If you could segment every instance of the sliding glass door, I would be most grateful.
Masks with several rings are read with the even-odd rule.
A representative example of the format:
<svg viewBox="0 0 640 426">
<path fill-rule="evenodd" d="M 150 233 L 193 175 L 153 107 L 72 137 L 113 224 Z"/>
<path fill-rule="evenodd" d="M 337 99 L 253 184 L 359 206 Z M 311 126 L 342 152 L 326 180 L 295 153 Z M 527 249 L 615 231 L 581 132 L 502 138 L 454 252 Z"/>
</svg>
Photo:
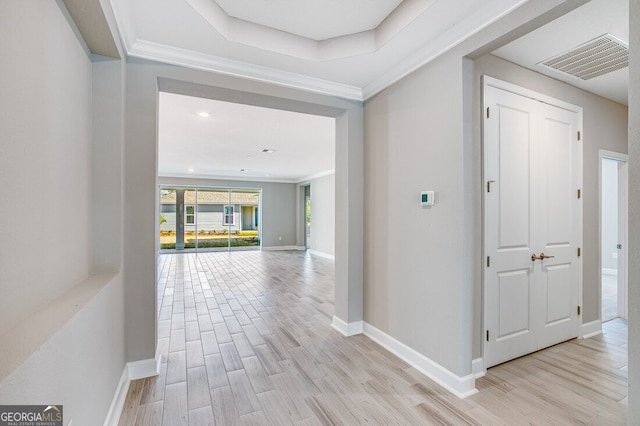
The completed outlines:
<svg viewBox="0 0 640 426">
<path fill-rule="evenodd" d="M 260 212 L 261 190 L 251 189 L 208 188 L 160 187 L 160 251 L 181 251 L 248 250 L 260 248 Z"/>
</svg>

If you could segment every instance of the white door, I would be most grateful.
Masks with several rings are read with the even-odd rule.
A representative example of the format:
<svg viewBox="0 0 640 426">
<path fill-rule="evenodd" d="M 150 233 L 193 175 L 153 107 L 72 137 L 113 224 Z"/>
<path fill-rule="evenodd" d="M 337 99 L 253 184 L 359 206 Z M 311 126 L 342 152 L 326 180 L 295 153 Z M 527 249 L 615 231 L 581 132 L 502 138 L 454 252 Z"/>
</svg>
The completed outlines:
<svg viewBox="0 0 640 426">
<path fill-rule="evenodd" d="M 485 366 L 489 367 L 577 336 L 580 275 L 578 249 L 581 239 L 581 202 L 578 197 L 581 179 L 581 144 L 578 140 L 580 117 L 579 113 L 486 84 L 485 89 L 484 148 L 485 204 L 485 249 L 486 261 L 484 278 Z"/>
</svg>

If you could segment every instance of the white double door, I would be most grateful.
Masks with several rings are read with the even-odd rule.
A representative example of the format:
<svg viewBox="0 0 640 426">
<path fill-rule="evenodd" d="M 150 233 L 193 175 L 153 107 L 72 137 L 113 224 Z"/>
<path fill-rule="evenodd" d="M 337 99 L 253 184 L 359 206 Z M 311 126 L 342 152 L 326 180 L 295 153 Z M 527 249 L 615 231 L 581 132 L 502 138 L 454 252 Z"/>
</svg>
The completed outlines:
<svg viewBox="0 0 640 426">
<path fill-rule="evenodd" d="M 581 200 L 578 194 L 581 185 L 582 151 L 580 137 L 581 109 L 557 101 L 558 107 L 547 97 L 544 102 L 535 99 L 523 89 L 524 95 L 511 88 L 504 90 L 485 82 L 484 157 L 485 196 L 484 233 L 486 262 L 484 277 L 484 321 L 485 329 L 484 364 L 489 367 L 576 337 L 578 332 L 578 311 L 581 274 L 579 250 L 581 242 Z"/>
</svg>

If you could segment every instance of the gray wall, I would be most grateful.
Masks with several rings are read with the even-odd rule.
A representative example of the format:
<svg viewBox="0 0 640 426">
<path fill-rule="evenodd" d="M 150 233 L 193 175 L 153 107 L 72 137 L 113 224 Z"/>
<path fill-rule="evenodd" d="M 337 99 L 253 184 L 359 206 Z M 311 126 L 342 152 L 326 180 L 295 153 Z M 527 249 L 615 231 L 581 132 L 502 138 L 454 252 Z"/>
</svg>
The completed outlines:
<svg viewBox="0 0 640 426">
<path fill-rule="evenodd" d="M 582 323 L 588 323 L 599 319 L 600 276 L 600 253 L 599 160 L 599 153 L 601 149 L 627 154 L 627 107 L 526 69 L 492 55 L 488 55 L 475 61 L 474 80 L 476 84 L 475 93 L 476 111 L 480 111 L 480 103 L 481 75 L 485 74 L 556 98 L 583 107 L 583 274 L 583 308 Z M 476 278 L 474 313 L 475 313 L 475 337 L 474 354 L 480 355 L 481 337 L 481 308 L 482 288 Z M 480 125 L 480 115 L 476 113 L 475 130 L 475 146 L 479 148 L 481 144 Z M 478 149 L 475 153 L 475 163 L 480 164 L 480 153 Z M 477 182 L 481 182 L 479 169 L 476 169 Z M 477 226 L 481 226 L 481 217 L 477 216 Z"/>
<path fill-rule="evenodd" d="M 64 404 L 65 423 L 73 419 L 75 424 L 96 424 L 104 419 L 125 364 L 123 275 L 118 272 L 121 265 L 121 230 L 122 64 L 118 61 L 93 62 L 61 2 L 33 0 L 0 2 L 0 54 L 4 59 L 0 71 L 0 194 L 0 212 L 13 220 L 0 222 L 0 272 L 0 382 L 0 404 Z"/>
<path fill-rule="evenodd" d="M 412 348 L 459 376 L 470 375 L 472 358 L 479 356 L 479 337 L 476 307 L 481 281 L 480 170 L 478 141 L 474 137 L 474 117 L 480 115 L 473 105 L 475 83 L 473 61 L 464 58 L 477 58 L 580 5 L 583 1 L 538 0 L 527 2 L 509 14 L 365 102 L 365 171 L 364 320 Z M 420 190 L 436 190 L 436 205 L 429 209 L 419 207 Z"/>
<path fill-rule="evenodd" d="M 310 181 L 310 188 L 312 212 L 311 217 L 311 239 L 310 250 L 331 256 L 335 255 L 335 224 L 336 220 L 335 207 L 335 175 L 332 174 Z"/>
<path fill-rule="evenodd" d="M 288 183 L 242 181 L 211 179 L 177 178 L 165 177 L 158 177 L 158 184 L 164 186 L 176 186 L 207 187 L 249 189 L 262 189 L 261 203 L 262 211 L 262 218 L 261 243 L 263 247 L 296 246 L 296 184 Z M 239 219 L 238 214 L 235 219 Z"/>
</svg>

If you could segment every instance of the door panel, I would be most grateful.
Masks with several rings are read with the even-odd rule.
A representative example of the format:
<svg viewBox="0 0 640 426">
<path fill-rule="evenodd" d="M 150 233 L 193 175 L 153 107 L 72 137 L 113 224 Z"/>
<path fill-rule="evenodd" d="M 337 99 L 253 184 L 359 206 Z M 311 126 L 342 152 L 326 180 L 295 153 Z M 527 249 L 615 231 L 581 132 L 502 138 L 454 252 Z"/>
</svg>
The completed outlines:
<svg viewBox="0 0 640 426">
<path fill-rule="evenodd" d="M 518 271 L 506 272 L 498 274 L 499 296 L 499 315 L 497 340 L 501 341 L 529 331 L 531 326 L 529 311 L 528 309 L 519 309 L 520 306 L 528 306 L 530 297 L 531 287 L 529 269 L 525 269 Z"/>
<path fill-rule="evenodd" d="M 484 362 L 487 367 L 518 357 L 577 336 L 578 326 L 577 308 L 580 279 L 577 249 L 581 240 L 581 206 L 577 196 L 581 175 L 581 148 L 577 141 L 579 117 L 578 113 L 495 87 L 485 86 L 485 105 L 490 113 L 484 120 L 484 176 L 486 180 L 484 233 L 487 261 L 484 277 L 484 312 L 486 335 Z"/>
<path fill-rule="evenodd" d="M 543 272 L 543 278 L 542 283 L 546 288 L 546 299 L 547 311 L 545 321 L 547 326 L 562 320 L 570 320 L 575 310 L 570 308 L 573 306 L 572 278 L 571 273 L 571 265 L 566 263 L 545 267 L 546 272 Z"/>
<path fill-rule="evenodd" d="M 493 91 L 485 94 L 495 119 L 485 123 L 485 132 L 490 136 L 485 138 L 485 176 L 488 182 L 485 204 L 485 236 L 486 252 L 490 266 L 485 269 L 485 325 L 490 334 L 491 345 L 485 345 L 485 359 L 492 365 L 517 357 L 521 351 L 534 352 L 537 343 L 531 338 L 532 326 L 531 298 L 535 297 L 530 257 L 532 250 L 531 206 L 536 197 L 531 191 L 531 178 L 537 175 L 531 171 L 536 167 L 534 152 L 537 128 L 532 125 L 537 106 L 532 100 L 504 91 Z"/>
<path fill-rule="evenodd" d="M 501 104 L 497 112 L 499 116 L 498 121 L 499 128 L 497 134 L 498 138 L 499 163 L 497 183 L 496 187 L 500 214 L 498 219 L 499 241 L 498 249 L 519 247 L 520 248 L 528 248 L 530 235 L 529 228 L 529 193 L 530 155 L 531 143 L 529 133 L 520 131 L 520 129 L 529 129 L 531 118 L 529 102 L 525 102 L 517 109 Z"/>
</svg>

